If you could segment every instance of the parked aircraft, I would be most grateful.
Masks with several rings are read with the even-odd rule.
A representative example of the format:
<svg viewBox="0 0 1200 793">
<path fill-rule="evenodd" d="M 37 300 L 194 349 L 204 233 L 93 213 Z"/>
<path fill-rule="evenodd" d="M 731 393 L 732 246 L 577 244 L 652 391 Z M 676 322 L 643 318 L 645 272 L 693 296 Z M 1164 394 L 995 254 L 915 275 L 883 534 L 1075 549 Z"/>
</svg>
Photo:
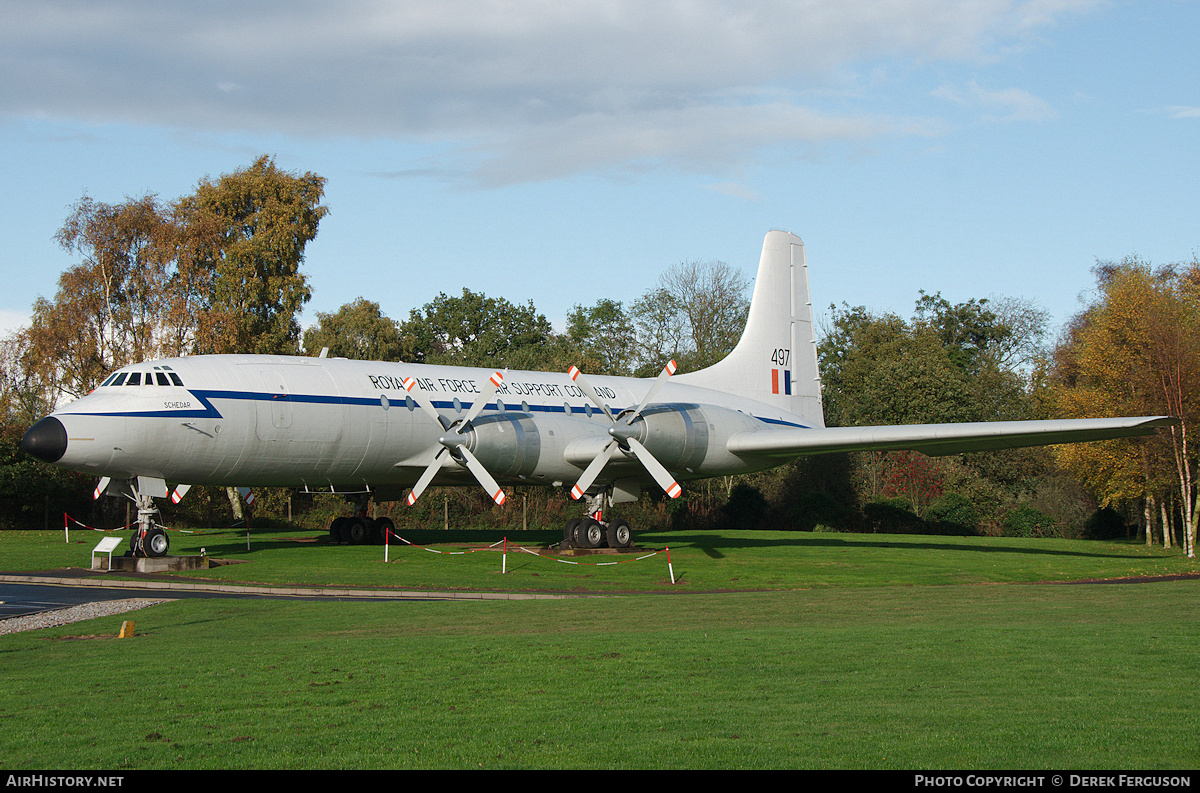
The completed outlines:
<svg viewBox="0 0 1200 793">
<path fill-rule="evenodd" d="M 566 488 L 586 503 L 586 513 L 563 528 L 565 539 L 583 547 L 628 546 L 632 541 L 630 524 L 609 514 L 608 506 L 638 499 L 642 488 L 655 484 L 676 498 L 682 481 L 744 473 L 776 466 L 801 455 L 853 450 L 914 450 L 933 455 L 1152 434 L 1175 420 L 1154 417 L 825 428 L 804 244 L 796 235 L 774 230 L 766 235 L 746 327 L 738 344 L 726 358 L 707 369 L 673 376 L 673 361 L 656 379 L 586 376 L 573 367 L 567 374 L 308 357 L 221 355 L 163 359 L 122 367 L 91 393 L 34 424 L 23 437 L 23 449 L 44 461 L 101 477 L 96 494 L 124 495 L 138 504 L 139 529 L 131 543 L 138 554 L 165 555 L 170 541 L 156 522 L 155 498 L 181 497 L 191 485 L 286 487 L 345 494 L 358 502 L 358 516 L 336 520 L 330 533 L 355 542 L 367 541 L 386 525 L 365 520 L 367 499 L 416 501 L 428 485 L 481 485 L 498 504 L 504 503 L 503 485 L 532 484 Z"/>
</svg>

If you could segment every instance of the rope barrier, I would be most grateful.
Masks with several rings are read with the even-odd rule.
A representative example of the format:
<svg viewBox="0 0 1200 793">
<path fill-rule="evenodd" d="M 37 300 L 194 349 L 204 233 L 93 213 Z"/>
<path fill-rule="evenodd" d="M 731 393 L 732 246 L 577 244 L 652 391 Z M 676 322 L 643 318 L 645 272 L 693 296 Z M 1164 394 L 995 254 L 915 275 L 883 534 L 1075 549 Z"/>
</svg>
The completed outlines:
<svg viewBox="0 0 1200 793">
<path fill-rule="evenodd" d="M 121 527 L 109 528 L 94 527 L 84 523 L 64 512 L 64 535 L 65 541 L 69 543 L 69 525 L 73 523 L 77 526 L 85 530 L 105 532 L 116 532 L 128 530 L 137 527 L 138 523 L 134 522 Z M 203 535 L 206 532 L 198 532 L 194 530 L 178 529 L 156 523 L 155 525 L 167 531 L 175 531 L 180 533 L 195 534 Z"/>
<path fill-rule="evenodd" d="M 84 529 L 104 532 L 121 531 L 126 530 L 137 525 L 136 522 L 122 527 L 112 528 L 105 528 L 93 527 L 83 523 L 64 512 L 64 526 L 66 527 L 68 523 L 72 523 Z"/>
<path fill-rule="evenodd" d="M 409 541 L 391 529 L 386 529 L 385 534 L 385 562 L 388 561 L 389 537 L 394 537 L 399 541 L 412 547 L 439 554 L 450 555 L 465 555 L 479 552 L 496 551 L 498 546 L 503 546 L 502 574 L 506 572 L 506 557 L 510 548 L 507 542 L 507 537 L 488 546 L 465 549 L 461 551 L 447 551 L 430 548 Z M 654 550 L 634 558 L 603 562 L 593 562 L 555 558 L 550 559 L 563 564 L 593 566 L 610 566 L 641 561 L 665 552 L 672 582 L 675 582 L 669 554 L 669 547 L 660 550 Z M 511 547 L 513 551 L 532 555 L 540 559 L 545 558 L 540 551 L 531 549 L 524 546 L 516 545 Z"/>
</svg>

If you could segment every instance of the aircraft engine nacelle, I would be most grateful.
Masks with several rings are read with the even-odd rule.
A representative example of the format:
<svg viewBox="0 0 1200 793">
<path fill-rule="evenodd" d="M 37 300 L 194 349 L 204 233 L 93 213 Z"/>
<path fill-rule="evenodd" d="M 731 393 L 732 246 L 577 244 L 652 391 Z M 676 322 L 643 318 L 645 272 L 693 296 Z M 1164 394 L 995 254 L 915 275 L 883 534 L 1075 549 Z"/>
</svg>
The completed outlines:
<svg viewBox="0 0 1200 793">
<path fill-rule="evenodd" d="M 710 419 L 708 415 L 714 408 L 690 404 L 667 403 L 646 407 L 626 432 L 645 446 L 661 464 L 671 471 L 690 472 L 699 470 L 707 455 L 710 443 Z"/>
<path fill-rule="evenodd" d="M 690 474 L 710 476 L 744 468 L 744 463 L 726 450 L 726 442 L 732 435 L 761 427 L 761 423 L 751 416 L 736 410 L 718 406 L 681 403 L 668 403 L 647 407 L 630 428 L 633 437 L 643 444 L 667 469 L 685 478 Z"/>
<path fill-rule="evenodd" d="M 531 415 L 523 413 L 503 413 L 476 418 L 472 423 L 467 445 L 487 470 L 498 478 L 528 478 L 536 468 L 542 452 L 542 444 L 538 426 Z"/>
</svg>

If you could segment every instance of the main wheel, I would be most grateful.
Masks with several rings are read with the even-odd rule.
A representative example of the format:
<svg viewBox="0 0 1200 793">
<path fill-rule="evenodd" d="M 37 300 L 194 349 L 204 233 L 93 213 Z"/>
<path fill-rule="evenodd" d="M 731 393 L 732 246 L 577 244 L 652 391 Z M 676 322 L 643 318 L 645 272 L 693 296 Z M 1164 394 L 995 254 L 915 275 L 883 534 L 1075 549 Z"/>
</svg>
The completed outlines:
<svg viewBox="0 0 1200 793">
<path fill-rule="evenodd" d="M 593 549 L 601 547 L 605 535 L 604 528 L 595 520 L 591 518 L 584 518 L 574 530 L 575 544 L 581 548 Z"/>
<path fill-rule="evenodd" d="M 331 522 L 329 532 L 329 541 L 338 543 L 343 542 L 342 531 L 345 524 L 348 518 L 344 517 L 337 517 Z"/>
<path fill-rule="evenodd" d="M 565 547 L 572 547 L 575 543 L 575 531 L 577 526 L 582 522 L 582 518 L 572 518 L 565 523 L 563 534 L 563 543 Z"/>
<path fill-rule="evenodd" d="M 153 527 L 147 533 L 143 545 L 144 552 L 150 557 L 160 557 L 165 556 L 169 548 L 169 539 L 165 532 L 161 528 Z"/>
<path fill-rule="evenodd" d="M 374 544 L 385 544 L 388 532 L 394 532 L 394 522 L 389 518 L 383 517 L 373 520 L 371 527 L 371 542 Z"/>
<path fill-rule="evenodd" d="M 363 544 L 367 542 L 368 534 L 368 528 L 365 520 L 358 517 L 353 517 L 348 520 L 343 532 L 352 544 Z"/>
<path fill-rule="evenodd" d="M 609 547 L 616 548 L 627 548 L 632 546 L 632 530 L 628 522 L 623 519 L 617 519 L 610 522 L 606 532 L 606 536 Z"/>
</svg>

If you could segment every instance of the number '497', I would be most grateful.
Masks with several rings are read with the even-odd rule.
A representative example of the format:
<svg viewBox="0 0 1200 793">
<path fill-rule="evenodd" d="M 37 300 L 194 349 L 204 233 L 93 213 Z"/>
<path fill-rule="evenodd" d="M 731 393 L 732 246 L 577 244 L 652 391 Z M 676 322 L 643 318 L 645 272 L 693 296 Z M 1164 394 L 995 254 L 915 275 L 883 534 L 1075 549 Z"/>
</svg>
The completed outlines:
<svg viewBox="0 0 1200 793">
<path fill-rule="evenodd" d="M 781 348 L 773 350 L 771 358 L 772 363 L 782 367 L 790 365 L 790 349 Z"/>
</svg>

